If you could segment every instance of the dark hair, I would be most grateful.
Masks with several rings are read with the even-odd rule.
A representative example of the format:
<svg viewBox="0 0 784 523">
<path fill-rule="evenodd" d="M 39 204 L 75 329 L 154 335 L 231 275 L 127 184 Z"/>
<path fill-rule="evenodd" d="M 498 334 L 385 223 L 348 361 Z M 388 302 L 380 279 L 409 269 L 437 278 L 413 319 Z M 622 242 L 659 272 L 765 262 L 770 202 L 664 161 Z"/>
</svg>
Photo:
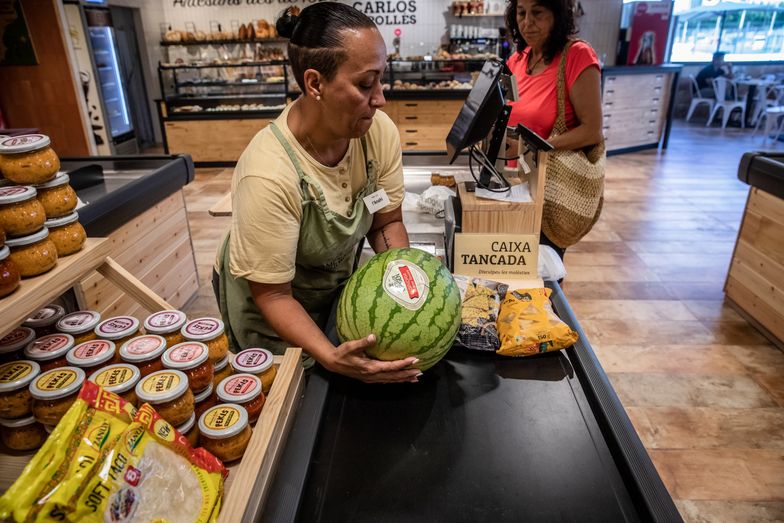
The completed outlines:
<svg viewBox="0 0 784 523">
<path fill-rule="evenodd" d="M 714 53 L 712 59 L 715 60 L 718 58 L 723 58 L 726 56 L 726 52 L 719 51 Z"/>
<path fill-rule="evenodd" d="M 553 28 L 544 46 L 543 53 L 544 59 L 547 63 L 551 62 L 556 55 L 564 49 L 570 37 L 577 33 L 574 17 L 573 0 L 537 0 L 537 5 L 542 6 L 552 12 L 554 19 Z M 515 45 L 518 52 L 522 52 L 528 45 L 521 34 L 517 21 L 517 10 L 518 0 L 510 0 L 505 11 L 505 19 L 509 36 Z"/>
<path fill-rule="evenodd" d="M 338 68 L 348 57 L 344 47 L 341 32 L 346 29 L 376 28 L 375 23 L 366 15 L 349 5 L 335 2 L 322 2 L 305 7 L 299 14 L 297 8 L 287 8 L 281 14 L 276 23 L 276 28 L 279 35 L 289 39 L 288 56 L 294 76 L 300 88 L 304 93 L 304 72 L 308 69 L 316 69 L 328 80 L 332 80 Z"/>
</svg>

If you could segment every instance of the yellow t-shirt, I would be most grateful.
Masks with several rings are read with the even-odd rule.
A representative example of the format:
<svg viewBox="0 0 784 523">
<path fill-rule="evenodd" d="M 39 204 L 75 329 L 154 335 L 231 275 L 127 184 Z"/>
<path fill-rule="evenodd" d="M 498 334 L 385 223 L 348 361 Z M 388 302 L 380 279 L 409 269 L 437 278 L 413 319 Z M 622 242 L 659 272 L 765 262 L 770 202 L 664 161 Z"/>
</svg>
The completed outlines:
<svg viewBox="0 0 784 523">
<path fill-rule="evenodd" d="M 279 284 L 291 281 L 295 274 L 295 263 L 302 211 L 302 200 L 299 179 L 295 168 L 283 146 L 268 126 L 256 134 L 239 158 L 232 178 L 232 222 L 229 246 L 229 271 L 233 277 L 241 277 L 258 283 Z M 352 139 L 345 157 L 334 167 L 325 166 L 312 157 L 293 136 L 286 122 L 290 104 L 274 122 L 297 155 L 303 172 L 322 188 L 329 208 L 336 213 L 349 217 L 357 194 L 364 186 L 367 179 L 366 164 L 360 139 Z M 404 197 L 402 155 L 398 130 L 389 117 L 381 111 L 376 111 L 372 124 L 366 136 L 369 159 L 375 159 L 378 167 L 378 189 L 385 189 L 391 203 L 379 212 L 388 212 L 400 207 Z"/>
</svg>

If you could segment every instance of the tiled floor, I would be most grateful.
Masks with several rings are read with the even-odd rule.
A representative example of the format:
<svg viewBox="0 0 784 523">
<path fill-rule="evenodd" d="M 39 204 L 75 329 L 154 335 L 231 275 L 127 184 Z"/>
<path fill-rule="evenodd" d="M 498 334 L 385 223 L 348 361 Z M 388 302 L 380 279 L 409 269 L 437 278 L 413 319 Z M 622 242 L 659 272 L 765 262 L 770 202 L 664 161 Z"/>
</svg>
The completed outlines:
<svg viewBox="0 0 784 523">
<path fill-rule="evenodd" d="M 597 226 L 582 242 L 567 252 L 566 263 L 569 272 L 564 288 L 572 306 L 642 440 L 686 521 L 784 521 L 784 356 L 724 302 L 722 288 L 749 188 L 736 179 L 737 164 L 743 152 L 761 148 L 762 138 L 737 130 L 706 129 L 697 124 L 675 126 L 667 153 L 643 152 L 608 158 L 605 210 Z M 209 278 L 215 251 L 230 219 L 209 217 L 207 210 L 229 189 L 231 169 L 199 169 L 195 182 L 186 187 L 189 218 L 202 285 L 199 297 L 190 307 L 189 315 L 216 312 Z"/>
</svg>

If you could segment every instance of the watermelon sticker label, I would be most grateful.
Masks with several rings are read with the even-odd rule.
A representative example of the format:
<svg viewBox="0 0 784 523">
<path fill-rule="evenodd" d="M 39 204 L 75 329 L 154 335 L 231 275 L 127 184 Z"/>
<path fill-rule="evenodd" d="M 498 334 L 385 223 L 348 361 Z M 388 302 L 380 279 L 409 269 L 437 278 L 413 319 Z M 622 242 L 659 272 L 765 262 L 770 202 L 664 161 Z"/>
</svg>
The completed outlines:
<svg viewBox="0 0 784 523">
<path fill-rule="evenodd" d="M 429 279 L 425 272 L 418 266 L 406 260 L 395 260 L 388 264 L 383 280 L 383 288 L 387 295 L 400 305 L 410 310 L 417 310 L 422 307 L 426 300 L 429 290 Z"/>
</svg>

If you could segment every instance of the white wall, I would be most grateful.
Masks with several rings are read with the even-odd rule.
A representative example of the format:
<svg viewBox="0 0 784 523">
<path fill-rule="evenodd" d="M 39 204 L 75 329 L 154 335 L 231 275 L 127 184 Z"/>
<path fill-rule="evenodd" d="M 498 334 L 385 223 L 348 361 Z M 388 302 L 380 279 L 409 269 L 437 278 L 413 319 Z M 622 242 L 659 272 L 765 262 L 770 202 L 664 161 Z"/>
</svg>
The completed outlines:
<svg viewBox="0 0 784 523">
<path fill-rule="evenodd" d="M 580 0 L 585 14 L 577 20 L 579 31 L 578 36 L 591 44 L 600 60 L 604 59 L 605 66 L 615 65 L 617 45 L 623 0 Z"/>
</svg>

